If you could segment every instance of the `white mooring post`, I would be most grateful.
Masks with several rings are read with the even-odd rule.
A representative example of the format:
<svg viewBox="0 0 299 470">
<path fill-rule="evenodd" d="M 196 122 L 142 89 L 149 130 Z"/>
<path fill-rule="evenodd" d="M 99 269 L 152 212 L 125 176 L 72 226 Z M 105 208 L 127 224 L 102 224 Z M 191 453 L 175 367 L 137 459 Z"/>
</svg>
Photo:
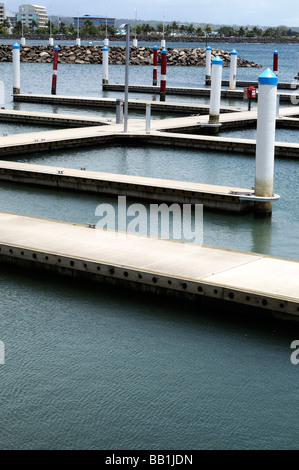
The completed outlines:
<svg viewBox="0 0 299 470">
<path fill-rule="evenodd" d="M 273 197 L 274 158 L 275 152 L 275 130 L 277 110 L 277 87 L 278 79 L 274 72 L 268 69 L 261 74 L 258 80 L 258 111 L 257 126 L 256 149 L 255 193 L 256 197 Z M 255 213 L 262 215 L 270 215 L 272 212 L 272 201 L 266 202 L 255 202 Z"/>
<path fill-rule="evenodd" d="M 237 65 L 237 52 L 235 49 L 231 51 L 230 66 L 230 74 L 229 89 L 231 90 L 235 90 L 236 88 L 236 83 Z"/>
<path fill-rule="evenodd" d="M 219 124 L 220 105 L 221 95 L 222 70 L 223 61 L 218 55 L 213 59 L 212 63 L 211 86 L 210 103 L 209 120 L 209 124 Z"/>
<path fill-rule="evenodd" d="M 298 53 L 297 62 L 297 76 L 294 77 L 295 80 L 299 80 L 299 55 Z"/>
<path fill-rule="evenodd" d="M 102 49 L 102 85 L 107 85 L 108 83 L 108 58 L 109 50 L 107 46 L 104 46 Z"/>
<path fill-rule="evenodd" d="M 13 46 L 13 94 L 20 94 L 20 45 L 16 43 Z"/>
<path fill-rule="evenodd" d="M 205 58 L 206 72 L 205 79 L 208 80 L 212 79 L 211 78 L 211 48 L 209 45 L 206 49 L 206 60 Z"/>
<path fill-rule="evenodd" d="M 146 133 L 150 133 L 151 119 L 151 104 L 147 103 L 146 106 Z"/>
</svg>

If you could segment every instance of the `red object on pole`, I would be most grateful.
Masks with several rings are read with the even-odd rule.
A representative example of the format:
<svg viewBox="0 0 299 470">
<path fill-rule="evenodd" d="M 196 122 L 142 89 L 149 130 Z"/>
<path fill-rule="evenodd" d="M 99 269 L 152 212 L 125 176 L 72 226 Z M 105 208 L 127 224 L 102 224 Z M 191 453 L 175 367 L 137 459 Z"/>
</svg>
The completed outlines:
<svg viewBox="0 0 299 470">
<path fill-rule="evenodd" d="M 165 101 L 166 89 L 166 76 L 167 56 L 167 52 L 165 48 L 164 48 L 161 53 L 161 69 L 160 88 L 160 101 Z"/>
<path fill-rule="evenodd" d="M 154 51 L 153 54 L 153 86 L 156 86 L 157 84 L 157 55 L 158 57 L 157 50 L 157 46 L 154 46 L 153 51 Z"/>
<path fill-rule="evenodd" d="M 278 68 L 278 51 L 274 51 L 273 58 L 273 71 L 277 76 Z"/>
<path fill-rule="evenodd" d="M 51 94 L 57 95 L 56 94 L 57 76 L 58 55 L 59 48 L 57 47 L 59 46 L 55 46 L 54 49 L 54 56 L 53 67 L 52 86 Z"/>
</svg>

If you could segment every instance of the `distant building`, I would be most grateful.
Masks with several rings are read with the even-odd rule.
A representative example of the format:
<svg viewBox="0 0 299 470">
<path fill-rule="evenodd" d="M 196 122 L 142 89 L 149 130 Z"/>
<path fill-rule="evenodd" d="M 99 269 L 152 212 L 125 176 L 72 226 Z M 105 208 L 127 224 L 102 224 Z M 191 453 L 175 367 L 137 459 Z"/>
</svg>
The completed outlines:
<svg viewBox="0 0 299 470">
<path fill-rule="evenodd" d="M 79 22 L 79 28 L 83 27 L 84 23 L 88 20 L 90 20 L 93 24 L 93 25 L 97 27 L 101 26 L 105 26 L 107 20 L 107 26 L 114 27 L 115 23 L 115 18 L 107 18 L 102 16 L 96 15 L 90 16 L 92 15 L 83 15 L 85 16 L 81 16 L 73 17 L 74 22 L 74 26 L 77 28 Z"/>
<path fill-rule="evenodd" d="M 5 18 L 5 8 L 4 3 L 0 3 L 0 23 L 4 23 L 3 22 Z"/>
<path fill-rule="evenodd" d="M 11 32 L 10 30 L 15 26 L 16 20 L 16 13 L 11 12 L 5 9 L 5 19 L 7 19 L 10 23 L 11 27 L 9 28 L 9 32 Z"/>
<path fill-rule="evenodd" d="M 22 21 L 24 26 L 30 27 L 33 20 L 37 22 L 37 27 L 41 28 L 43 27 L 47 27 L 48 22 L 48 18 L 46 8 L 42 6 L 38 5 L 27 4 L 23 4 L 19 6 L 19 12 L 16 16 L 18 21 Z"/>
<path fill-rule="evenodd" d="M 5 4 L 4 3 L 0 3 L 0 23 L 3 23 L 4 20 L 8 20 L 10 23 L 11 27 L 13 27 L 15 23 L 16 19 L 16 14 L 9 11 L 5 8 Z"/>
</svg>

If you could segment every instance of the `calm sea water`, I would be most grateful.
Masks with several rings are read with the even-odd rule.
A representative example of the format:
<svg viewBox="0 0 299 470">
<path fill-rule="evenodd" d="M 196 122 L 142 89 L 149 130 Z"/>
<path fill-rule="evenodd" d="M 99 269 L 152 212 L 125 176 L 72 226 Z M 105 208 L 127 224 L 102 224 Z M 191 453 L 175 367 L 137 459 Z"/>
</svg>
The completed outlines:
<svg viewBox="0 0 299 470">
<path fill-rule="evenodd" d="M 266 322 L 244 316 L 241 307 L 237 315 L 158 299 L 113 292 L 100 286 L 94 287 L 69 280 L 54 279 L 0 267 L 0 340 L 5 343 L 6 361 L 0 368 L 0 412 L 1 420 L 0 449 L 145 449 L 149 450 L 186 449 L 298 449 L 299 426 L 295 411 L 298 406 L 298 367 L 290 363 L 291 341 L 298 339 L 297 330 L 273 319 Z M 174 149 L 113 147 L 28 155 L 13 159 L 24 162 L 138 175 L 248 187 L 254 185 L 254 157 Z M 204 217 L 204 240 L 206 244 L 274 255 L 298 260 L 299 252 L 298 170 L 296 161 L 277 159 L 275 163 L 275 190 L 282 198 L 274 204 L 273 218 L 265 220 L 254 219 L 252 215 L 234 216 L 205 212 Z M 96 206 L 103 201 L 115 204 L 116 199 L 0 183 L 0 210 L 81 223 L 92 221 Z M 59 93 L 101 97 L 101 66 L 61 65 L 58 79 Z M 290 82 L 296 71 L 296 62 L 287 61 L 287 45 L 222 45 L 235 47 L 243 57 L 261 63 L 265 66 L 271 65 L 273 49 L 277 48 L 281 54 L 281 76 Z M 110 115 L 107 111 L 83 108 L 13 104 L 11 98 L 12 64 L 1 63 L 0 67 L 6 91 L 5 107 L 83 114 Z M 22 91 L 49 93 L 52 67 L 48 64 L 22 64 Z M 203 82 L 204 72 L 202 68 L 169 67 L 169 83 L 193 86 Z M 150 83 L 151 72 L 149 67 L 131 67 L 131 83 Z M 46 128 L 0 124 L 0 135 L 37 130 L 43 132 Z M 297 142 L 297 131 L 277 131 L 277 140 Z M 110 82 L 122 81 L 123 67 L 110 67 Z M 238 71 L 240 78 L 256 79 L 262 70 L 246 69 Z M 254 130 L 238 131 L 238 135 L 254 138 Z M 179 97 L 167 98 L 178 101 Z"/>
</svg>

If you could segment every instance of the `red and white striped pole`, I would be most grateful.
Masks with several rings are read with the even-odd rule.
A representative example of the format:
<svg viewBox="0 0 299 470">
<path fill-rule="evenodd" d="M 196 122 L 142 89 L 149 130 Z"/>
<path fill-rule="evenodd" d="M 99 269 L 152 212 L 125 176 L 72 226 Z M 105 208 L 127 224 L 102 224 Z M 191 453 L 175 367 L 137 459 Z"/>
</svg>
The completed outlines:
<svg viewBox="0 0 299 470">
<path fill-rule="evenodd" d="M 276 49 L 273 54 L 273 71 L 277 77 L 278 74 L 278 52 Z"/>
<path fill-rule="evenodd" d="M 57 95 L 56 94 L 57 76 L 58 55 L 59 48 L 60 47 L 56 46 L 54 48 L 54 56 L 53 67 L 52 86 L 51 94 Z"/>
<path fill-rule="evenodd" d="M 160 87 L 160 101 L 165 101 L 166 91 L 166 76 L 167 56 L 167 51 L 164 47 L 161 53 L 161 68 Z"/>
<path fill-rule="evenodd" d="M 157 86 L 157 53 L 157 46 L 154 46 L 153 49 L 153 86 Z"/>
</svg>

